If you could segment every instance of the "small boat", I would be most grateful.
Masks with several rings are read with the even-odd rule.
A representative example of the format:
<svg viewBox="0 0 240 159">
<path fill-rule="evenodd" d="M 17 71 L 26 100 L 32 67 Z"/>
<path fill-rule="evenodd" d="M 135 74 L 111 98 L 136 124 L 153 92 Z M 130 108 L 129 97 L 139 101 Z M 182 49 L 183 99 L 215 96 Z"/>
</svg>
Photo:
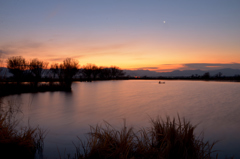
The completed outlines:
<svg viewBox="0 0 240 159">
<path fill-rule="evenodd" d="M 165 84 L 165 82 L 163 82 L 159 81 L 159 84 Z"/>
</svg>

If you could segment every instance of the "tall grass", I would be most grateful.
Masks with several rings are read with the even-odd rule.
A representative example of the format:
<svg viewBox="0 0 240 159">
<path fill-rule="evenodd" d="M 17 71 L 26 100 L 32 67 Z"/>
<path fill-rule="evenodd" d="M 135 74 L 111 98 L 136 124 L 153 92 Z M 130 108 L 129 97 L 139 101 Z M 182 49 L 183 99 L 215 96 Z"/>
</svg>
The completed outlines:
<svg viewBox="0 0 240 159">
<path fill-rule="evenodd" d="M 13 105 L 9 105 L 3 109 L 3 105 L 4 104 L 0 103 L 1 110 L 0 111 L 0 158 L 21 158 L 30 159 L 34 158 L 37 153 L 41 155 L 43 147 L 43 143 L 45 132 L 41 129 L 38 127 L 33 128 L 33 127 L 28 126 L 24 127 L 20 127 L 19 124 L 20 120 L 18 120 L 14 117 L 20 112 L 11 106 Z"/>
<path fill-rule="evenodd" d="M 98 125 L 95 127 L 90 127 L 90 131 L 88 134 L 87 140 L 85 142 L 79 138 L 81 146 L 76 146 L 77 153 L 76 154 L 76 158 L 81 159 L 91 159 L 95 158 L 104 159 L 207 159 L 214 158 L 210 155 L 214 152 L 213 147 L 216 142 L 211 143 L 207 141 L 204 141 L 203 135 L 196 136 L 194 132 L 196 126 L 194 126 L 189 122 L 184 119 L 180 119 L 178 115 L 177 121 L 174 117 L 172 120 L 168 117 L 164 120 L 160 119 L 162 118 L 151 119 L 151 126 L 148 128 L 143 128 L 137 131 L 134 131 L 133 127 L 127 128 L 125 123 L 121 130 L 117 130 L 109 124 L 110 123 L 105 122 L 105 126 Z"/>
</svg>

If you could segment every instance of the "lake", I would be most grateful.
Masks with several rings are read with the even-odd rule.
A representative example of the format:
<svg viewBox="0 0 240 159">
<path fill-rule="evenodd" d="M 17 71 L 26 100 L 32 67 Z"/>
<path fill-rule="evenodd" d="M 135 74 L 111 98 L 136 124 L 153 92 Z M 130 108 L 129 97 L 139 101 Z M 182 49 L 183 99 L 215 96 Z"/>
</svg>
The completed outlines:
<svg viewBox="0 0 240 159">
<path fill-rule="evenodd" d="M 165 81 L 165 84 L 158 84 L 157 80 L 115 80 L 110 81 L 80 82 L 73 83 L 71 92 L 50 92 L 30 94 L 12 95 L 5 98 L 5 101 L 9 100 L 13 101 L 20 102 L 22 111 L 21 116 L 23 125 L 39 126 L 48 131 L 44 144 L 44 151 L 43 158 L 59 158 L 59 155 L 66 157 L 68 153 L 72 154 L 76 151 L 73 143 L 79 144 L 77 137 L 84 138 L 90 129 L 90 125 L 102 124 L 106 121 L 116 128 L 121 128 L 125 118 L 128 127 L 133 126 L 135 130 L 150 126 L 150 118 L 162 117 L 163 119 L 167 116 L 173 117 L 177 117 L 177 114 L 191 121 L 192 124 L 199 124 L 196 129 L 197 136 L 203 131 L 205 140 L 215 141 L 220 140 L 215 146 L 215 150 L 219 150 L 219 158 L 225 158 L 225 156 L 235 156 L 235 158 L 240 158 L 240 95 L 240 83 L 235 82 L 191 81 Z"/>
</svg>

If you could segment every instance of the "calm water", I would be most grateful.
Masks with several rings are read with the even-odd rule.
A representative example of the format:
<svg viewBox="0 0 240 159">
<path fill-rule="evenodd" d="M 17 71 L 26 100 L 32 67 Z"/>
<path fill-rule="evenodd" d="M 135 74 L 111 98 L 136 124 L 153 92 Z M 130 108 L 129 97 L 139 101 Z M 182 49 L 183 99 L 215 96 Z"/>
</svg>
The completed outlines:
<svg viewBox="0 0 240 159">
<path fill-rule="evenodd" d="M 72 85 L 72 93 L 58 92 L 52 92 L 16 95 L 10 96 L 5 99 L 19 101 L 22 103 L 23 119 L 24 124 L 30 123 L 31 126 L 39 125 L 42 129 L 47 129 L 48 133 L 45 140 L 44 151 L 44 158 L 59 158 L 59 151 L 61 156 L 63 156 L 69 153 L 74 153 L 75 149 L 72 143 L 79 144 L 77 137 L 84 138 L 85 134 L 89 131 L 89 125 L 101 124 L 105 120 L 115 127 L 120 129 L 123 124 L 123 119 L 126 119 L 128 126 L 132 126 L 137 130 L 142 127 L 149 127 L 149 116 L 153 118 L 159 116 L 164 117 L 168 115 L 172 117 L 179 115 L 188 119 L 194 124 L 199 124 L 196 130 L 196 134 L 204 132 L 205 139 L 210 141 L 221 140 L 214 148 L 220 151 L 220 158 L 234 155 L 236 159 L 240 157 L 240 83 L 228 82 L 177 81 L 166 81 L 166 84 L 158 84 L 158 81 L 152 80 L 130 80 L 128 81 L 100 81 L 88 83 L 89 82 L 77 82 Z"/>
</svg>

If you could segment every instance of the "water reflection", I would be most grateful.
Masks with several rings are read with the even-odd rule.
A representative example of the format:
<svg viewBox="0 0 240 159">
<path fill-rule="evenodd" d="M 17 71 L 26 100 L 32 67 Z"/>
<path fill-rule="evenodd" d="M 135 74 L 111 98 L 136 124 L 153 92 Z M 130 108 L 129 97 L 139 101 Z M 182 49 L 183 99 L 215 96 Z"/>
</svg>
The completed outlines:
<svg viewBox="0 0 240 159">
<path fill-rule="evenodd" d="M 84 133 L 88 132 L 90 125 L 95 125 L 105 120 L 115 127 L 120 128 L 123 124 L 123 118 L 127 119 L 127 125 L 133 126 L 137 129 L 143 127 L 149 126 L 149 117 L 155 117 L 159 115 L 163 117 L 167 116 L 176 117 L 178 113 L 195 124 L 201 123 L 197 128 L 197 133 L 204 131 L 205 139 L 213 141 L 220 139 L 221 141 L 216 145 L 216 149 L 225 150 L 220 153 L 220 158 L 225 156 L 226 154 L 240 157 L 240 152 L 238 152 L 238 145 L 240 142 L 239 132 L 240 134 L 240 118 L 239 114 L 240 110 L 239 104 L 240 84 L 238 83 L 222 82 L 168 81 L 163 85 L 159 85 L 157 81 L 99 81 L 97 82 L 91 82 L 73 83 L 72 88 L 72 92 L 52 92 L 29 94 L 16 95 L 8 97 L 15 98 L 23 103 L 22 107 L 24 114 L 24 123 L 30 122 L 31 125 L 39 125 L 43 128 L 49 130 L 48 134 L 45 141 L 45 146 L 44 155 L 48 158 L 52 158 L 59 156 L 57 148 L 62 152 L 74 153 L 75 150 L 72 142 L 78 142 L 76 136 L 84 137 Z"/>
</svg>

